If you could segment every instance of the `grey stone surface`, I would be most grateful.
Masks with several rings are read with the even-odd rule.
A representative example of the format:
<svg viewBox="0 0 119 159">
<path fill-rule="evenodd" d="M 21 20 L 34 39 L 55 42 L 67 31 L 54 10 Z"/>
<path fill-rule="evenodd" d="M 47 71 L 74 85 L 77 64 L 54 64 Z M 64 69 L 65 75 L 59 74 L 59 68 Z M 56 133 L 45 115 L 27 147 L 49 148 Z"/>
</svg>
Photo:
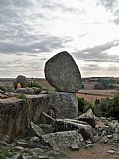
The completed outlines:
<svg viewBox="0 0 119 159">
<path fill-rule="evenodd" d="M 73 58 L 68 52 L 64 51 L 63 51 L 54 56 L 46 62 L 44 72 L 45 70 L 45 75 L 46 79 L 56 90 L 64 92 L 76 92 L 80 89 L 81 85 L 81 77 L 80 72 L 76 63 Z"/>
<path fill-rule="evenodd" d="M 26 94 L 33 94 L 31 95 L 35 94 L 34 90 L 31 88 L 28 87 L 24 88 L 19 88 L 15 90 L 15 93 Z"/>
<path fill-rule="evenodd" d="M 91 126 L 87 124 L 82 124 L 79 122 L 75 120 L 69 119 L 56 119 L 54 127 L 55 127 L 55 131 L 65 131 L 76 130 L 81 134 L 84 139 L 84 140 L 91 139 L 91 141 L 94 141 L 93 130 Z"/>
<path fill-rule="evenodd" d="M 28 81 L 26 77 L 22 75 L 20 75 L 14 80 L 13 85 L 15 89 L 18 82 L 21 84 L 21 87 L 25 87 L 28 83 Z"/>
<path fill-rule="evenodd" d="M 85 121 L 86 122 L 93 127 L 95 127 L 96 123 L 95 124 L 95 119 L 93 114 L 92 109 L 90 109 L 85 113 L 80 115 L 77 119 L 80 121 Z"/>
<path fill-rule="evenodd" d="M 55 130 L 54 129 L 53 125 L 47 124 L 40 124 L 39 126 L 42 128 L 45 133 L 46 134 L 51 133 Z"/>
<path fill-rule="evenodd" d="M 77 116 L 78 112 L 78 100 L 75 94 L 71 93 L 59 92 L 55 92 L 51 94 L 50 93 L 49 109 L 53 109 L 55 114 L 55 118 L 73 118 Z"/>
<path fill-rule="evenodd" d="M 69 147 L 73 144 L 78 144 L 79 146 L 80 142 L 80 139 L 77 131 L 73 130 L 75 131 L 70 131 L 58 132 L 49 134 L 43 135 L 42 136 L 43 141 L 48 143 L 54 148 L 59 147 L 63 148 L 61 147 Z"/>
<path fill-rule="evenodd" d="M 33 155 L 37 156 L 44 155 L 44 150 L 43 150 L 39 148 L 34 148 L 30 149 L 30 153 L 31 151 L 33 154 Z"/>
<path fill-rule="evenodd" d="M 8 135 L 10 138 L 16 137 L 25 133 L 26 129 L 26 125 L 31 122 L 38 123 L 40 116 L 42 112 L 48 112 L 48 111 L 49 95 L 45 94 L 41 95 L 27 95 L 28 101 L 27 105 L 22 99 L 13 99 L 1 100 L 0 105 L 0 137 L 3 137 L 4 135 Z"/>
<path fill-rule="evenodd" d="M 30 128 L 29 126 L 30 131 L 29 129 L 31 135 L 35 136 L 39 136 L 39 137 L 45 134 L 43 130 L 41 129 L 43 128 L 41 128 L 37 125 L 32 122 L 30 122 Z"/>
<path fill-rule="evenodd" d="M 50 116 L 44 112 L 42 112 L 40 116 L 39 122 L 41 123 L 39 124 L 48 124 L 53 125 L 54 121 L 54 119 Z"/>
</svg>

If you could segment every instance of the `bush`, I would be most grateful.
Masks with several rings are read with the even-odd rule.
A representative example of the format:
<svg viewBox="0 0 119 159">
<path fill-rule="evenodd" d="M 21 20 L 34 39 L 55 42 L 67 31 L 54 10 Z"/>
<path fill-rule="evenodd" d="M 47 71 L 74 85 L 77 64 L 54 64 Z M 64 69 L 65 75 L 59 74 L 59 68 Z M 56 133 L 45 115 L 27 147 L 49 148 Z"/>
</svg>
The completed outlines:
<svg viewBox="0 0 119 159">
<path fill-rule="evenodd" d="M 111 116 L 114 117 L 119 120 L 119 93 L 117 94 L 113 97 L 111 101 L 112 101 L 112 107 L 111 112 Z"/>
<path fill-rule="evenodd" d="M 114 117 L 114 118 L 119 120 L 119 93 L 117 94 L 112 98 L 110 100 L 109 98 L 98 100 L 100 99 L 96 99 L 95 102 L 96 103 L 89 103 L 82 98 L 78 98 L 78 110 L 79 114 L 84 113 L 90 108 L 94 111 L 93 112 L 96 116 L 100 116 L 101 118 L 101 116 L 108 117 Z"/>
<path fill-rule="evenodd" d="M 5 147 L 7 148 L 1 148 L 0 151 L 0 159 L 5 159 L 12 158 L 16 153 L 14 149 L 7 147 L 9 148 Z"/>
<path fill-rule="evenodd" d="M 28 105 L 29 101 L 28 97 L 24 94 L 19 94 L 16 96 L 18 99 L 22 99 L 26 105 L 27 103 Z"/>
<path fill-rule="evenodd" d="M 56 159 L 61 159 L 66 158 L 66 155 L 62 152 L 57 152 L 52 150 L 50 151 L 46 154 L 50 157 L 52 157 Z"/>
<path fill-rule="evenodd" d="M 115 89 L 116 87 L 116 86 L 106 81 L 102 81 L 98 82 L 96 85 L 95 83 L 94 89 L 101 89 L 99 90 L 106 89 Z"/>
<path fill-rule="evenodd" d="M 96 100 L 95 103 L 95 109 L 96 111 L 95 112 L 97 116 L 112 117 L 113 117 L 119 120 L 119 114 L 118 116 L 119 112 L 119 94 L 117 94 L 111 99 L 107 98 L 105 99 L 101 99 L 101 100 L 97 102 Z"/>
<path fill-rule="evenodd" d="M 112 104 L 111 103 L 111 99 L 107 98 L 105 99 L 101 99 L 98 104 L 97 102 L 96 104 L 96 100 L 95 103 L 95 112 L 97 116 L 101 116 L 108 117 L 111 115 Z"/>
<path fill-rule="evenodd" d="M 2 86 L 0 86 L 0 90 L 4 92 L 5 90 L 6 89 Z"/>
<path fill-rule="evenodd" d="M 87 110 L 91 108 L 94 113 L 95 113 L 95 104 L 87 102 L 87 101 L 83 99 L 85 98 L 79 98 L 78 96 L 78 115 L 79 115 L 86 112 Z"/>
</svg>

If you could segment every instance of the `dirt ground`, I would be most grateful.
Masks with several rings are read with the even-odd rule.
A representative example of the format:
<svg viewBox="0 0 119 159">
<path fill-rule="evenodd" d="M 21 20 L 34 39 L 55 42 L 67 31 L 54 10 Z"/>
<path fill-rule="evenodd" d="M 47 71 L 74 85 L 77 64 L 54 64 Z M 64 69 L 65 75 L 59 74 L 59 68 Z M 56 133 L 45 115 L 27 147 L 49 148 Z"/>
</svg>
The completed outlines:
<svg viewBox="0 0 119 159">
<path fill-rule="evenodd" d="M 84 98 L 86 101 L 91 102 L 95 102 L 96 98 L 97 99 L 107 98 L 107 96 L 98 95 L 94 95 L 84 94 L 77 94 L 76 93 L 77 97 Z"/>
<path fill-rule="evenodd" d="M 97 144 L 92 148 L 86 148 L 88 149 L 84 148 L 86 149 L 83 148 L 77 151 L 65 150 L 64 152 L 66 155 L 66 157 L 64 158 L 69 159 L 119 159 L 119 152 L 118 150 L 113 154 L 108 153 L 107 151 L 111 149 L 112 146 L 111 145 Z"/>
</svg>

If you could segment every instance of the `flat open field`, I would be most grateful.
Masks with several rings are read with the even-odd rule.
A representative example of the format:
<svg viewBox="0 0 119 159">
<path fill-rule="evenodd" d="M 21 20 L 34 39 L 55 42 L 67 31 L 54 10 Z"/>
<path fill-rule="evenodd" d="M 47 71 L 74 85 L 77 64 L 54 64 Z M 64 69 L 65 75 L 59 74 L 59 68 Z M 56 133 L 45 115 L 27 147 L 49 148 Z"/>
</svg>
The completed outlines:
<svg viewBox="0 0 119 159">
<path fill-rule="evenodd" d="M 90 90 L 82 89 L 78 91 L 77 96 L 83 98 L 89 102 L 93 102 L 97 99 L 108 98 L 112 98 L 115 94 L 119 92 L 119 91 L 115 90 Z"/>
</svg>

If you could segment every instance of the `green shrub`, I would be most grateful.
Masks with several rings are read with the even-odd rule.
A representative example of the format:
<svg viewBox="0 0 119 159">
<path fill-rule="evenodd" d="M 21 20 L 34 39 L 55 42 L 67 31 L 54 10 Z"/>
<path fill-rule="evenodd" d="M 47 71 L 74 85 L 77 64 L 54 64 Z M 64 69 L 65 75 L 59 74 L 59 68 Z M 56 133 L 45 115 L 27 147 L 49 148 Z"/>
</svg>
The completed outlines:
<svg viewBox="0 0 119 159">
<path fill-rule="evenodd" d="M 23 100 L 26 105 L 27 103 L 28 105 L 29 101 L 28 97 L 24 94 L 18 94 L 16 97 L 16 98 L 21 99 Z"/>
<path fill-rule="evenodd" d="M 115 117 L 114 118 L 119 120 L 119 93 L 117 94 L 112 98 L 110 99 L 111 98 L 101 99 L 102 100 L 97 99 L 96 98 L 95 103 L 89 103 L 82 98 L 78 98 L 78 110 L 79 114 L 84 113 L 90 108 L 92 109 L 93 113 L 97 116 L 111 117 Z"/>
<path fill-rule="evenodd" d="M 119 114 L 118 116 L 119 112 L 119 94 L 116 94 L 113 98 L 109 99 L 109 98 L 99 100 L 98 103 L 96 100 L 95 105 L 95 109 L 96 111 L 95 112 L 97 116 L 112 117 L 113 117 L 119 120 Z"/>
<path fill-rule="evenodd" d="M 0 91 L 1 89 L 4 93 L 5 89 L 3 86 L 2 86 L 0 86 Z"/>
<path fill-rule="evenodd" d="M 111 113 L 112 106 L 111 102 L 112 104 L 111 99 L 107 98 L 106 99 L 102 99 L 98 102 L 100 103 L 96 103 L 95 101 L 95 112 L 97 116 L 99 116 L 110 117 Z"/>
<path fill-rule="evenodd" d="M 87 101 L 83 99 L 85 98 L 79 98 L 78 96 L 78 115 L 79 115 L 86 112 L 87 110 L 91 108 L 94 113 L 95 113 L 95 104 L 87 102 Z"/>
<path fill-rule="evenodd" d="M 52 150 L 50 151 L 46 154 L 50 157 L 55 157 L 55 159 L 62 159 L 66 157 L 66 155 L 62 152 L 57 152 Z"/>
<path fill-rule="evenodd" d="M 7 148 L 1 148 L 0 151 L 0 159 L 5 159 L 12 158 L 16 153 L 14 150 L 14 149 L 6 147 Z"/>
</svg>

